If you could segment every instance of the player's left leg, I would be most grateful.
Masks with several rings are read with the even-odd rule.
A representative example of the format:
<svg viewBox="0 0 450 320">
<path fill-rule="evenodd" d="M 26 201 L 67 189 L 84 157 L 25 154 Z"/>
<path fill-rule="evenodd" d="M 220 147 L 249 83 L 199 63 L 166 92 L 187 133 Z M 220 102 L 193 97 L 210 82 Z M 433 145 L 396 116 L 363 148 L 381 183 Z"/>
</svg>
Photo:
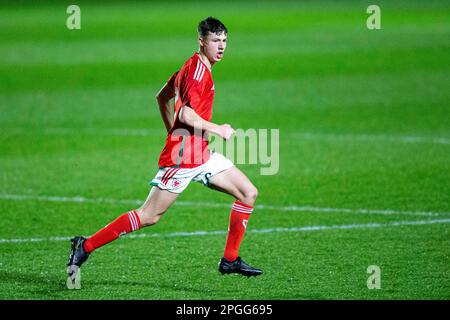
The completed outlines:
<svg viewBox="0 0 450 320">
<path fill-rule="evenodd" d="M 144 204 L 139 208 L 123 214 L 88 238 L 80 236 L 74 237 L 71 241 L 71 249 L 69 258 L 67 271 L 68 275 L 67 282 L 68 289 L 80 289 L 80 267 L 88 258 L 91 253 L 96 249 L 101 247 L 115 240 L 121 236 L 127 234 L 145 227 L 154 225 L 159 221 L 161 217 L 177 199 L 179 193 L 174 193 L 167 190 L 162 190 L 157 187 L 153 187 L 150 192 Z"/>
<path fill-rule="evenodd" d="M 253 211 L 253 207 L 258 195 L 258 190 L 251 182 L 244 173 L 234 166 L 229 168 L 212 176 L 209 180 L 209 186 L 213 189 L 226 193 L 232 196 L 236 199 L 230 213 L 229 227 L 224 254 L 219 264 L 219 270 L 222 274 L 227 273 L 240 273 L 247 276 L 254 276 L 262 274 L 262 270 L 250 266 L 243 261 L 239 256 L 239 249 L 248 224 L 248 221 Z"/>
</svg>

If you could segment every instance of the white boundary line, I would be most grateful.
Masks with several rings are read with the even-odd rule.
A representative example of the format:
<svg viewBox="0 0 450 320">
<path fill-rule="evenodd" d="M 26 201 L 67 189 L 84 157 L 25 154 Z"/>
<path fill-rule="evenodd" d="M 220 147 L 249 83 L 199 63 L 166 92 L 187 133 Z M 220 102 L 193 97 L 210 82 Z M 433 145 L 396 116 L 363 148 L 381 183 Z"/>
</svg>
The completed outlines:
<svg viewBox="0 0 450 320">
<path fill-rule="evenodd" d="M 391 210 L 385 210 L 358 208 L 353 209 L 349 208 L 333 208 L 306 206 L 279 206 L 258 204 L 260 205 L 255 205 L 255 210 L 267 210 L 289 212 L 307 212 L 330 213 L 370 214 L 389 215 L 401 215 L 424 216 L 435 216 L 450 215 L 450 212 L 409 211 Z M 88 198 L 79 196 L 71 197 L 47 196 L 24 195 L 10 194 L 0 194 L 0 200 L 21 201 L 33 201 L 56 202 L 81 203 L 99 203 L 126 204 L 140 206 L 143 202 L 142 200 L 124 199 L 100 198 Z M 226 208 L 231 209 L 232 204 L 221 203 L 201 202 L 202 207 L 213 208 Z M 173 206 L 198 206 L 198 202 L 184 201 L 177 201 Z"/>
<path fill-rule="evenodd" d="M 339 225 L 332 225 L 328 226 L 324 225 L 299 227 L 287 228 L 255 229 L 251 229 L 247 230 L 247 233 L 272 233 L 279 232 L 283 233 L 288 232 L 307 232 L 312 231 L 335 230 L 379 228 L 390 227 L 409 226 L 422 225 L 435 224 L 450 223 L 450 219 L 437 219 L 433 220 L 405 221 L 398 221 L 386 223 L 373 223 L 361 224 Z M 185 237 L 198 236 L 221 235 L 225 235 L 227 232 L 223 230 L 217 231 L 205 231 L 183 232 L 161 233 L 144 233 L 136 235 L 129 235 L 125 238 L 133 238 L 168 237 Z M 37 237 L 33 238 L 0 239 L 0 244 L 5 243 L 27 243 L 51 241 L 68 241 L 72 237 Z"/>
</svg>

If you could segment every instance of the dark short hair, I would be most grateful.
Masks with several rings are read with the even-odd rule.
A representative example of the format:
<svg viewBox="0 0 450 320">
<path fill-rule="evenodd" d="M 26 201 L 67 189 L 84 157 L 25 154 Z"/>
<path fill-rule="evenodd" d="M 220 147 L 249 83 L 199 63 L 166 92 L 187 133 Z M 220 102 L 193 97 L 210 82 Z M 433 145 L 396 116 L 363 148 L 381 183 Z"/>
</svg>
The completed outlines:
<svg viewBox="0 0 450 320">
<path fill-rule="evenodd" d="M 217 19 L 212 17 L 208 17 L 200 22 L 198 26 L 198 32 L 200 36 L 205 37 L 207 36 L 209 32 L 214 33 L 218 35 L 222 33 L 223 32 L 226 34 L 228 31 L 226 27 L 222 22 Z"/>
</svg>

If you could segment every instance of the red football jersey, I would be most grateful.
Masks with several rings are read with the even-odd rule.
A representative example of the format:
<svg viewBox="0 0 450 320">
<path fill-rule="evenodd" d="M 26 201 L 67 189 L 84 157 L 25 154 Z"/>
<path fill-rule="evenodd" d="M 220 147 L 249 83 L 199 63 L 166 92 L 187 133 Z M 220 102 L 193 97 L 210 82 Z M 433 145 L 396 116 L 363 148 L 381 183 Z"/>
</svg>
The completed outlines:
<svg viewBox="0 0 450 320">
<path fill-rule="evenodd" d="M 212 115 L 212 108 L 214 97 L 214 84 L 210 70 L 202 61 L 196 52 L 192 57 L 185 62 L 181 69 L 168 80 L 169 85 L 173 84 L 175 90 L 174 123 L 168 133 L 165 146 L 159 158 L 159 167 L 172 167 L 191 168 L 196 167 L 206 162 L 209 158 L 208 139 L 204 131 L 197 130 L 181 122 L 178 118 L 181 107 L 186 106 L 190 107 L 201 117 L 207 121 L 211 121 Z"/>
</svg>

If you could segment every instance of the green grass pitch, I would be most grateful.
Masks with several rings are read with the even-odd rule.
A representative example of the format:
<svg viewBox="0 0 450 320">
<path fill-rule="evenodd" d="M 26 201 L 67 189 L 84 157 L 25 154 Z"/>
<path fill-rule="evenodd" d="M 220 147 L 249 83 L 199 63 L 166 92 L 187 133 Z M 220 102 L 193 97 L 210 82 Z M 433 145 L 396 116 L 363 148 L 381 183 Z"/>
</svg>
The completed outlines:
<svg viewBox="0 0 450 320">
<path fill-rule="evenodd" d="M 377 1 L 381 9 L 381 30 L 367 30 L 367 1 L 323 2 L 189 2 L 171 3 L 145 2 L 78 3 L 81 9 L 81 30 L 67 30 L 67 2 L 58 1 L 38 4 L 1 4 L 0 27 L 0 299 L 440 299 L 450 299 L 450 13 L 448 1 Z M 246 261 L 266 271 L 262 277 L 221 276 L 216 269 L 224 248 L 231 198 L 193 183 L 156 226 L 138 231 L 96 251 L 82 269 L 82 290 L 68 290 L 65 285 L 70 236 L 89 235 L 145 200 L 165 138 L 164 128 L 153 96 L 168 78 L 196 49 L 196 24 L 210 14 L 219 18 L 229 27 L 228 47 L 223 62 L 213 67 L 216 93 L 213 121 L 244 129 L 280 129 L 280 172 L 271 176 L 260 175 L 261 165 L 239 165 L 259 189 L 260 195 L 240 251 Z M 368 266 L 380 267 L 381 289 L 368 289 Z"/>
</svg>

